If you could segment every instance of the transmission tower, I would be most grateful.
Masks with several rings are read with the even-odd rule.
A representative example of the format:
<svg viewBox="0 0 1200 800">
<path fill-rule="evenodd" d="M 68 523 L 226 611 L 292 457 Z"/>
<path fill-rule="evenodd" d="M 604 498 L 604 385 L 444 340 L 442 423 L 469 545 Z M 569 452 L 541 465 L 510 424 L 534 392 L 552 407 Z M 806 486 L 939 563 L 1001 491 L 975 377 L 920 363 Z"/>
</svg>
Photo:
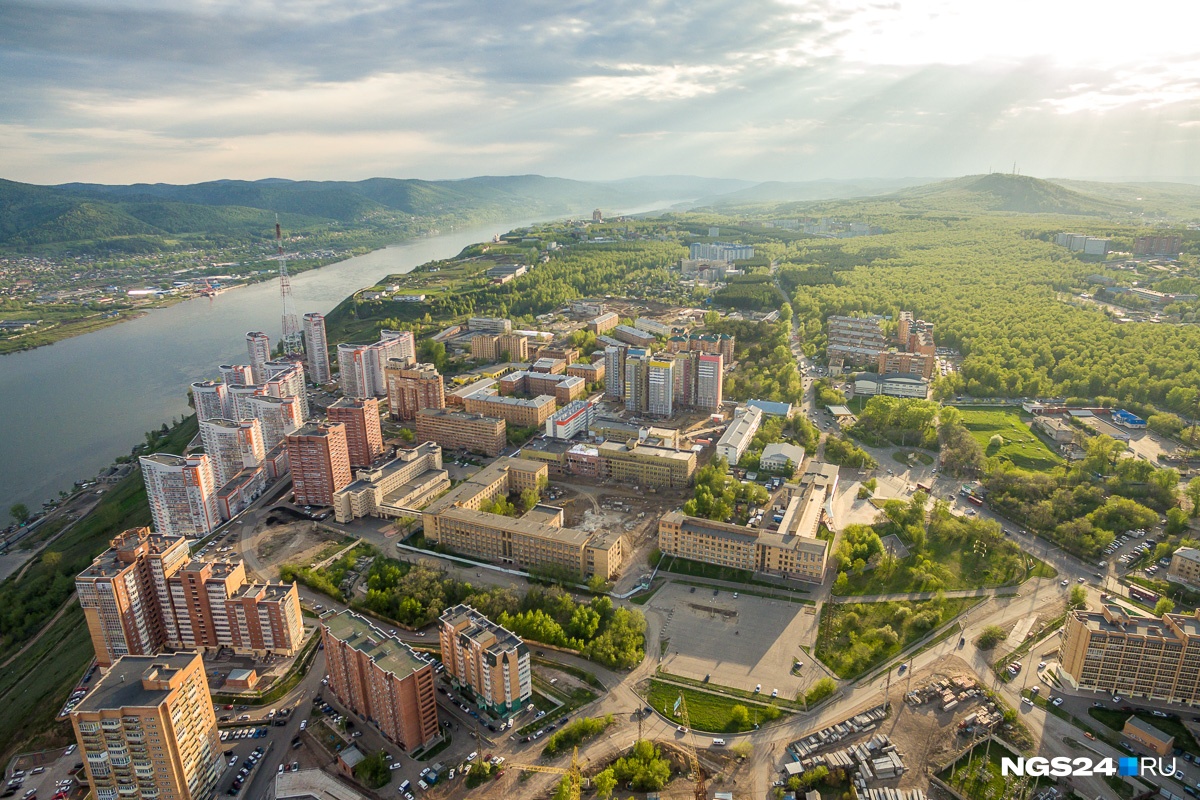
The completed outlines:
<svg viewBox="0 0 1200 800">
<path fill-rule="evenodd" d="M 276 215 L 275 231 L 279 264 L 280 288 L 282 303 L 282 343 L 283 351 L 286 356 L 297 356 L 303 353 L 303 338 L 299 320 L 295 306 L 282 240 L 280 224 Z"/>
</svg>

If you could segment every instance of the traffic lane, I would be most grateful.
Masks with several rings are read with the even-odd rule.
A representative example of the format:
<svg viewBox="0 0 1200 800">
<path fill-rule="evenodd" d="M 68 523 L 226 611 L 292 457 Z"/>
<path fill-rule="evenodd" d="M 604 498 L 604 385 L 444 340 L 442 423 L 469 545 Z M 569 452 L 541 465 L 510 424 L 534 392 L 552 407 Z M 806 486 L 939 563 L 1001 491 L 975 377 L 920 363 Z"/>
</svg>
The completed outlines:
<svg viewBox="0 0 1200 800">
<path fill-rule="evenodd" d="M 312 714 L 312 698 L 317 694 L 325 669 L 324 652 L 319 650 L 308 673 L 296 688 L 274 705 L 294 708 L 285 725 L 281 726 L 272 725 L 265 740 L 271 742 L 272 746 L 260 763 L 260 768 L 252 776 L 248 786 L 243 786 L 243 796 L 251 798 L 267 797 L 269 782 L 273 781 L 279 765 L 290 760 L 292 738 L 299 735 L 301 720 L 307 720 Z"/>
</svg>

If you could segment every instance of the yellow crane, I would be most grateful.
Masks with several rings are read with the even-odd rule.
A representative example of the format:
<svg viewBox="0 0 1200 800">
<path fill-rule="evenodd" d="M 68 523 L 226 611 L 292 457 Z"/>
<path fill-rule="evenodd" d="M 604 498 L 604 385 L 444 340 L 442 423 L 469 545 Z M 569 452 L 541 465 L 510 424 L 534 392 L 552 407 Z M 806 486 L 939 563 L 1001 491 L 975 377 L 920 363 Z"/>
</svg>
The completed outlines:
<svg viewBox="0 0 1200 800">
<path fill-rule="evenodd" d="M 688 757 L 690 768 L 693 774 L 694 786 L 694 800 L 707 800 L 707 793 L 704 775 L 700 767 L 697 753 L 690 740 L 691 730 L 690 718 L 682 692 L 679 693 L 677 704 L 679 713 L 686 732 L 682 739 L 683 746 Z"/>
<path fill-rule="evenodd" d="M 565 768 L 545 765 L 525 764 L 516 763 L 509 766 L 518 770 L 568 776 L 569 780 L 569 800 L 580 800 L 581 790 L 584 778 L 582 774 L 582 767 L 578 759 L 578 747 L 575 747 L 569 765 Z"/>
</svg>

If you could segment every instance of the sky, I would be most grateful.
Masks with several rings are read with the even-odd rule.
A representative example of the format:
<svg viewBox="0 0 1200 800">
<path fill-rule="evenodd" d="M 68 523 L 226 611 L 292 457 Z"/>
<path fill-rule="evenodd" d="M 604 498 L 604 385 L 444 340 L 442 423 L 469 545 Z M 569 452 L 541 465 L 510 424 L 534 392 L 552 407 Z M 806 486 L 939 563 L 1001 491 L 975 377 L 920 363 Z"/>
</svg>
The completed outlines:
<svg viewBox="0 0 1200 800">
<path fill-rule="evenodd" d="M 1200 174 L 1200 51 L 1192 39 L 1194 0 L 1144 0 L 1134 5 L 1106 0 L 681 0 L 554 0 L 290 0 L 0 0 L 0 177 L 27 182 L 186 183 L 223 178 L 353 180 L 377 176 L 434 179 L 529 173 L 593 180 L 660 174 L 687 174 L 761 181 L 915 176 L 944 177 L 1011 169 L 1043 177 L 1187 179 Z"/>
</svg>

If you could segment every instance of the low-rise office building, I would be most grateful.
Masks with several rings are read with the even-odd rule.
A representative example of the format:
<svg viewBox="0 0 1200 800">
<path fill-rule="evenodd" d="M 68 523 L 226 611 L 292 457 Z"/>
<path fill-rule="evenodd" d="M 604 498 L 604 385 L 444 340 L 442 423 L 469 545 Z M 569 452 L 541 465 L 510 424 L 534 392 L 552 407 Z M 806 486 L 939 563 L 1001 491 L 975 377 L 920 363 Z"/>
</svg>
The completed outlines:
<svg viewBox="0 0 1200 800">
<path fill-rule="evenodd" d="M 585 578 L 600 574 L 607 581 L 617 576 L 625 558 L 625 542 L 621 535 L 612 531 L 587 532 L 562 526 L 562 509 L 539 505 L 522 517 L 517 519 L 480 510 L 499 497 L 542 486 L 548 478 L 548 465 L 519 458 L 501 458 L 430 504 L 422 513 L 426 540 L 442 544 L 454 551 L 493 562 L 525 568 L 550 566 L 569 570 Z"/>
<path fill-rule="evenodd" d="M 787 469 L 789 462 L 793 471 L 797 469 L 803 464 L 805 456 L 805 449 L 801 446 L 784 443 L 770 443 L 763 448 L 760 458 L 760 469 L 772 471 L 782 471 Z"/>
<path fill-rule="evenodd" d="M 557 407 L 555 397 L 551 395 L 540 395 L 530 399 L 497 395 L 485 391 L 466 396 L 464 404 L 467 413 L 479 414 L 503 419 L 509 425 L 517 427 L 534 427 L 541 428 L 549 417 L 554 413 Z"/>
<path fill-rule="evenodd" d="M 430 744 L 441 737 L 437 713 L 434 671 L 430 663 L 418 657 L 406 643 L 376 627 L 364 618 L 348 610 L 323 616 L 321 629 L 331 692 L 352 712 L 361 716 L 378 729 L 385 738 L 411 752 L 418 747 Z"/>
<path fill-rule="evenodd" d="M 448 474 L 442 467 L 442 448 L 433 442 L 423 442 L 414 448 L 400 450 L 394 458 L 374 468 L 358 470 L 354 481 L 335 494 L 333 504 L 336 522 L 347 523 L 354 519 L 368 516 L 394 518 L 413 515 L 411 510 L 425 504 L 433 497 L 451 487 Z"/>
<path fill-rule="evenodd" d="M 1200 586 L 1200 550 L 1190 547 L 1181 547 L 1174 552 L 1168 571 L 1169 578 L 1192 586 Z"/>
<path fill-rule="evenodd" d="M 818 583 L 823 580 L 826 562 L 827 542 L 793 533 L 782 533 L 684 515 L 679 512 L 670 512 L 661 518 L 658 530 L 658 543 L 662 554 L 704 563 Z"/>
<path fill-rule="evenodd" d="M 748 448 L 762 421 L 762 411 L 756 407 L 743 406 L 735 409 L 734 418 L 717 442 L 716 450 L 718 455 L 726 459 L 730 466 L 735 466 L 740 460 Z"/>
<path fill-rule="evenodd" d="M 459 449 L 479 453 L 491 457 L 499 455 L 506 446 L 506 421 L 501 418 L 486 416 L 482 414 L 431 408 L 418 411 L 416 415 L 416 442 L 433 442 L 446 449 Z"/>
<path fill-rule="evenodd" d="M 552 395 L 558 404 L 565 405 L 582 397 L 586 385 L 584 379 L 559 373 L 548 373 L 522 370 L 505 375 L 498 380 L 498 389 L 502 395 Z"/>
<path fill-rule="evenodd" d="M 1131 715 L 1126 721 L 1121 733 L 1130 740 L 1161 756 L 1165 756 L 1170 754 L 1174 745 L 1174 736 L 1166 733 L 1135 715 Z"/>
<path fill-rule="evenodd" d="M 868 396 L 883 395 L 904 398 L 927 399 L 930 383 L 918 373 L 903 373 L 880 375 L 865 373 L 860 375 L 855 379 L 854 390 L 856 396 Z"/>
<path fill-rule="evenodd" d="M 444 611 L 440 619 L 440 639 L 442 658 L 447 674 L 456 686 L 470 688 L 481 708 L 498 717 L 513 717 L 532 696 L 529 649 L 521 638 L 490 620 L 471 606 L 460 604 Z"/>
<path fill-rule="evenodd" d="M 586 433 L 596 416 L 596 408 L 594 404 L 585 400 L 576 400 L 565 405 L 554 414 L 546 423 L 545 433 L 549 437 L 555 439 L 571 439 L 581 433 Z"/>
</svg>

